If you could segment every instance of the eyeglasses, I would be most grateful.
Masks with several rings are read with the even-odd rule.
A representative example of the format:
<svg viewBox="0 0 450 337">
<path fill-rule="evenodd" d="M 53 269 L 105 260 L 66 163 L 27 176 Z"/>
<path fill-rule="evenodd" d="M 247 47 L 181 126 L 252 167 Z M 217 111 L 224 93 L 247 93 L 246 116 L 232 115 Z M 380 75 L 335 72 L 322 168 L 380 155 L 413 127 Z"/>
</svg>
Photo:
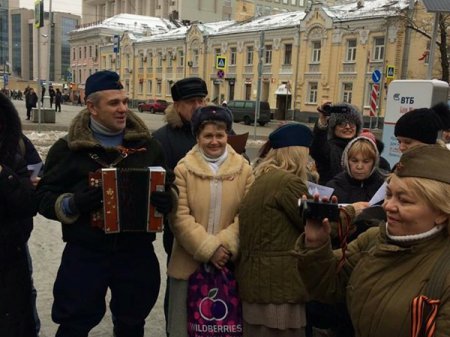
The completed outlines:
<svg viewBox="0 0 450 337">
<path fill-rule="evenodd" d="M 352 128 L 356 127 L 356 124 L 354 122 L 346 120 L 343 121 L 336 124 L 336 126 L 342 127 L 346 127 L 347 125 Z"/>
</svg>

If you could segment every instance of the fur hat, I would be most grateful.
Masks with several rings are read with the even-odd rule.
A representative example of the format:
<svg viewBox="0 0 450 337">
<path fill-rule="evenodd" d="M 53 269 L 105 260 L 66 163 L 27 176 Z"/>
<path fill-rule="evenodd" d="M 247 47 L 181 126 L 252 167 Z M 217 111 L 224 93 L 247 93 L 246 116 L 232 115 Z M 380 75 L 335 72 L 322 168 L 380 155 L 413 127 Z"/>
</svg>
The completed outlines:
<svg viewBox="0 0 450 337">
<path fill-rule="evenodd" d="M 395 174 L 400 177 L 413 177 L 424 178 L 439 181 L 445 183 L 450 184 L 450 151 L 445 147 L 436 144 L 432 145 L 423 145 L 415 146 L 404 152 L 400 158 L 400 160 L 395 169 Z"/>
<path fill-rule="evenodd" d="M 311 130 L 306 126 L 302 124 L 293 123 L 289 123 L 280 127 L 274 131 L 269 135 L 269 140 L 273 149 L 282 148 L 292 146 L 298 146 L 309 147 L 311 144 L 313 135 Z"/>
<path fill-rule="evenodd" d="M 356 125 L 356 135 L 358 135 L 361 130 L 362 126 L 362 115 L 357 108 L 352 105 L 345 103 L 340 104 L 344 105 L 349 107 L 349 112 L 345 113 L 331 113 L 330 117 L 328 121 L 328 139 L 336 138 L 334 132 L 336 125 L 344 121 L 348 121 Z"/>
<path fill-rule="evenodd" d="M 225 123 L 227 132 L 231 132 L 232 124 L 233 119 L 231 111 L 227 108 L 219 106 L 209 105 L 210 106 L 201 107 L 195 110 L 192 116 L 191 121 L 192 133 L 196 136 L 199 131 L 201 125 L 206 122 L 211 121 L 220 121 Z"/>
<path fill-rule="evenodd" d="M 421 108 L 409 111 L 399 118 L 395 125 L 395 129 L 394 133 L 396 137 L 407 137 L 421 142 L 427 144 L 435 144 L 438 136 L 438 131 L 445 129 L 445 125 L 446 123 L 450 129 L 450 110 L 445 103 L 435 105 L 431 108 Z"/>
<path fill-rule="evenodd" d="M 208 94 L 207 86 L 204 80 L 200 78 L 196 77 L 188 77 L 190 78 L 185 78 L 176 82 L 171 88 L 172 100 L 177 101 L 184 100 L 195 97 L 206 97 Z"/>
<path fill-rule="evenodd" d="M 89 76 L 86 81 L 85 86 L 85 97 L 87 97 L 91 94 L 95 92 L 106 90 L 112 90 L 116 89 L 118 90 L 123 89 L 123 85 L 121 84 L 119 75 L 115 72 L 106 70 L 102 71 L 99 71 Z"/>
</svg>

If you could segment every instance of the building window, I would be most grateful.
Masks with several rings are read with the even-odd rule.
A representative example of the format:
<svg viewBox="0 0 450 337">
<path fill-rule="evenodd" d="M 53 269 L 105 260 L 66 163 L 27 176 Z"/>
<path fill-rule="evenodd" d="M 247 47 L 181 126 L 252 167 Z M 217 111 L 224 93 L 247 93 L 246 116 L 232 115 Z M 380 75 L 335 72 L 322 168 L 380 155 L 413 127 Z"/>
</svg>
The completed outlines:
<svg viewBox="0 0 450 337">
<path fill-rule="evenodd" d="M 343 102 L 351 104 L 352 102 L 352 94 L 353 84 L 351 83 L 343 83 L 343 93 L 342 100 Z"/>
<path fill-rule="evenodd" d="M 373 61 L 382 61 L 384 58 L 384 37 L 376 37 L 378 38 L 374 38 Z"/>
<path fill-rule="evenodd" d="M 129 54 L 126 54 L 126 68 L 130 69 L 130 60 L 131 58 Z"/>
<path fill-rule="evenodd" d="M 299 0 L 299 7 L 304 7 L 304 0 Z"/>
<path fill-rule="evenodd" d="M 87 48 L 85 45 L 83 49 L 84 49 L 84 55 L 83 53 L 85 60 L 87 57 Z"/>
<path fill-rule="evenodd" d="M 352 62 L 356 61 L 357 39 L 350 39 L 348 40 L 347 41 L 347 46 L 346 57 L 345 61 L 348 62 Z"/>
<path fill-rule="evenodd" d="M 152 68 L 153 66 L 153 54 L 151 53 L 149 53 L 147 59 L 147 66 L 148 68 Z"/>
<path fill-rule="evenodd" d="M 152 80 L 147 80 L 147 94 L 150 95 L 152 94 Z"/>
<path fill-rule="evenodd" d="M 184 65 L 184 52 L 183 50 L 179 50 L 178 53 L 178 65 L 179 67 L 183 67 Z"/>
<path fill-rule="evenodd" d="M 197 49 L 195 49 L 192 51 L 193 55 L 193 65 L 194 67 L 198 67 L 199 61 L 199 50 Z"/>
<path fill-rule="evenodd" d="M 92 57 L 92 46 L 89 46 L 89 57 Z"/>
<path fill-rule="evenodd" d="M 141 94 L 142 96 L 143 92 L 144 88 L 143 88 L 144 86 L 143 81 L 139 81 L 138 90 L 139 94 Z"/>
<path fill-rule="evenodd" d="M 253 57 L 254 51 L 253 46 L 248 46 L 246 50 L 246 65 L 252 65 L 253 63 Z"/>
<path fill-rule="evenodd" d="M 72 48 L 72 56 L 73 60 L 76 60 L 76 52 L 75 48 Z"/>
<path fill-rule="evenodd" d="M 272 62 L 272 45 L 266 45 L 265 48 L 265 59 L 264 57 L 265 64 L 271 64 Z"/>
<path fill-rule="evenodd" d="M 158 58 L 157 62 L 158 62 L 157 66 L 160 67 L 164 66 L 163 65 L 163 57 L 162 52 L 159 52 L 158 54 Z"/>
<path fill-rule="evenodd" d="M 284 65 L 291 65 L 292 61 L 292 44 L 285 44 L 284 47 Z"/>
<path fill-rule="evenodd" d="M 316 82 L 311 82 L 309 83 L 308 92 L 308 98 L 309 102 L 307 103 L 317 103 L 318 91 L 318 83 Z"/>
<path fill-rule="evenodd" d="M 236 65 L 237 50 L 236 47 L 231 47 L 230 50 L 230 60 L 229 64 L 232 65 Z"/>
<path fill-rule="evenodd" d="M 291 5 L 295 6 L 297 4 L 297 0 L 291 0 Z"/>
<path fill-rule="evenodd" d="M 82 57 L 82 49 L 83 48 L 79 47 L 79 59 L 83 58 Z"/>
<path fill-rule="evenodd" d="M 315 41 L 313 42 L 312 43 L 312 51 L 311 62 L 314 63 L 320 63 L 321 55 L 321 42 L 319 41 Z"/>
<path fill-rule="evenodd" d="M 426 50 L 423 55 L 424 55 L 424 64 L 428 65 L 430 60 L 429 51 L 430 53 L 431 42 L 429 41 L 427 41 L 427 46 Z"/>
<path fill-rule="evenodd" d="M 144 66 L 144 56 L 141 54 L 139 54 L 139 68 L 143 68 Z"/>
<path fill-rule="evenodd" d="M 156 93 L 157 95 L 161 95 L 162 89 L 162 85 L 161 81 L 159 81 L 157 82 Z"/>
<path fill-rule="evenodd" d="M 167 67 L 172 68 L 173 64 L 173 60 L 174 58 L 172 53 L 171 51 L 168 55 L 168 62 Z"/>
</svg>

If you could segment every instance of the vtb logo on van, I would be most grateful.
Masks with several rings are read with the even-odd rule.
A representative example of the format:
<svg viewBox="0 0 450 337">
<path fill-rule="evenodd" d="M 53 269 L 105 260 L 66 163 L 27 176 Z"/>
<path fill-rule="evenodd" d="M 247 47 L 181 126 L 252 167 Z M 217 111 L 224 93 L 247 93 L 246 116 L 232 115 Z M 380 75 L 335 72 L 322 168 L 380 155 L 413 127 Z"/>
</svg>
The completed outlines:
<svg viewBox="0 0 450 337">
<path fill-rule="evenodd" d="M 393 96 L 394 101 L 400 101 L 401 104 L 414 104 L 414 97 L 405 96 L 401 96 L 400 93 L 395 93 Z"/>
</svg>

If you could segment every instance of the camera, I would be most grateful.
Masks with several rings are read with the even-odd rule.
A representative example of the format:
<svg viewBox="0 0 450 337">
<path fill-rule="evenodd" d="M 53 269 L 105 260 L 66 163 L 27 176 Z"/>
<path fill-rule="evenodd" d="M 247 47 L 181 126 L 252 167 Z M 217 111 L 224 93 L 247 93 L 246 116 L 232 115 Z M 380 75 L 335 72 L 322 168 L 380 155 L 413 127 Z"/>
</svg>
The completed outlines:
<svg viewBox="0 0 450 337">
<path fill-rule="evenodd" d="M 326 217 L 331 222 L 337 222 L 339 219 L 339 211 L 338 204 L 334 203 L 318 202 L 311 200 L 302 200 L 300 206 L 300 211 L 302 216 L 304 220 L 307 219 L 311 219 L 321 221 Z"/>
<path fill-rule="evenodd" d="M 330 104 L 326 104 L 321 108 L 321 112 L 326 116 L 330 116 L 333 113 L 348 113 L 352 110 L 351 109 L 348 105 L 344 104 L 336 104 L 332 105 Z"/>
</svg>

